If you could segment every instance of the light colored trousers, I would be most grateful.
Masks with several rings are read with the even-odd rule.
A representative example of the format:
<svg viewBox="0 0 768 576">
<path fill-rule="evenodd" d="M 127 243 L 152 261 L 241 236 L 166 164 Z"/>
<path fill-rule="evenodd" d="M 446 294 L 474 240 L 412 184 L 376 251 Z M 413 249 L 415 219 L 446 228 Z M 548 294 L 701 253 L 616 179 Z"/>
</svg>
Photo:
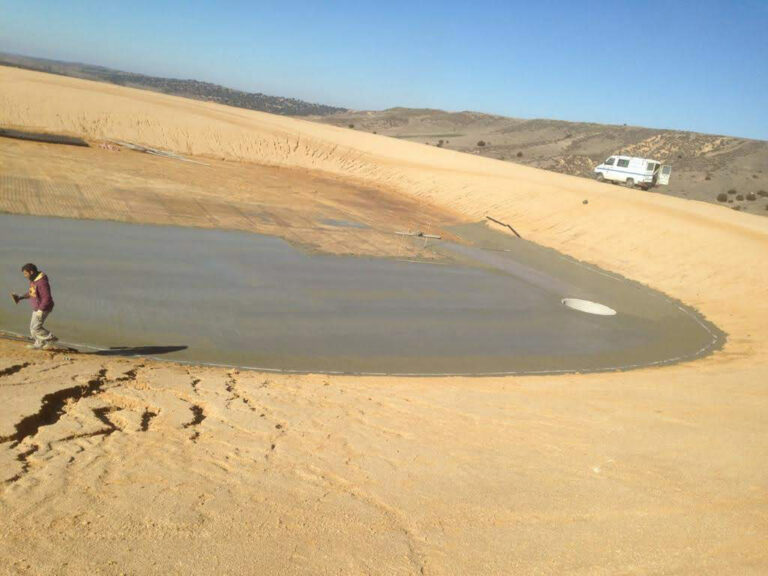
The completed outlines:
<svg viewBox="0 0 768 576">
<path fill-rule="evenodd" d="M 44 327 L 44 323 L 50 312 L 42 311 L 34 311 L 32 314 L 30 324 L 30 333 L 35 342 L 35 345 L 42 346 L 45 342 L 49 341 L 53 338 L 53 334 Z"/>
</svg>

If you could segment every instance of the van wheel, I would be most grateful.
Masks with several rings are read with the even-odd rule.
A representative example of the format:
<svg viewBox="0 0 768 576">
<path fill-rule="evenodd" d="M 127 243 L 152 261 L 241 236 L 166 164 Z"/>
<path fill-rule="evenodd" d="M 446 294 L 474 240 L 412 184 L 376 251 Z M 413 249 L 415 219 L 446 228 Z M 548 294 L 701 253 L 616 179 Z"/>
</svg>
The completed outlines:
<svg viewBox="0 0 768 576">
<path fill-rule="evenodd" d="M 627 187 L 634 188 L 635 184 L 635 182 L 633 178 L 627 178 L 625 182 L 625 184 Z"/>
<path fill-rule="evenodd" d="M 602 173 L 598 173 L 596 176 L 597 181 L 602 182 L 605 180 L 605 179 Z"/>
</svg>

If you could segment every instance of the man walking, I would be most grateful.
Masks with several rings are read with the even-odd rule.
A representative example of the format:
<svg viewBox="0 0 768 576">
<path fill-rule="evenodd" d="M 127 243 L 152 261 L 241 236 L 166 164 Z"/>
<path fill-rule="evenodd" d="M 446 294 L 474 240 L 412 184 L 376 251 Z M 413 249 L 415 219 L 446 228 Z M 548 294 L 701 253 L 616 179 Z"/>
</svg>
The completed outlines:
<svg viewBox="0 0 768 576">
<path fill-rule="evenodd" d="M 54 303 L 48 278 L 44 273 L 39 271 L 35 264 L 27 263 L 22 268 L 22 272 L 29 282 L 30 286 L 27 294 L 20 296 L 14 293 L 11 295 L 15 303 L 29 298 L 33 311 L 30 324 L 30 333 L 34 341 L 28 348 L 45 349 L 58 339 L 44 327 L 44 322 L 53 309 Z"/>
</svg>

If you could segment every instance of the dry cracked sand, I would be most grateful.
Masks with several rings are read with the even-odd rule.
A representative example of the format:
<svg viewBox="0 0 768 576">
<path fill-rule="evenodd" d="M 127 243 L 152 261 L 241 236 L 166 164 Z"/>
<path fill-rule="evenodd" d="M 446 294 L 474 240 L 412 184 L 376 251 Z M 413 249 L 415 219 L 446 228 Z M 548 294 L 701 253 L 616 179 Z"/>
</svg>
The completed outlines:
<svg viewBox="0 0 768 576">
<path fill-rule="evenodd" d="M 81 135 L 92 141 L 117 138 L 219 161 L 316 171 L 343 181 L 471 222 L 490 215 L 513 224 L 526 238 L 644 283 L 694 307 L 728 334 L 726 345 L 711 356 L 680 365 L 618 373 L 506 378 L 407 378 L 264 374 L 95 355 L 27 351 L 20 342 L 0 340 L 0 454 L 4 483 L 0 491 L 0 573 L 17 574 L 763 574 L 768 572 L 768 335 L 768 220 L 696 202 L 634 192 L 576 178 L 349 130 L 91 82 L 0 68 L 0 125 Z M 5 157 L 0 167 L 4 179 L 35 177 Z M 7 202 L 12 192 L 0 186 L 0 198 Z"/>
</svg>

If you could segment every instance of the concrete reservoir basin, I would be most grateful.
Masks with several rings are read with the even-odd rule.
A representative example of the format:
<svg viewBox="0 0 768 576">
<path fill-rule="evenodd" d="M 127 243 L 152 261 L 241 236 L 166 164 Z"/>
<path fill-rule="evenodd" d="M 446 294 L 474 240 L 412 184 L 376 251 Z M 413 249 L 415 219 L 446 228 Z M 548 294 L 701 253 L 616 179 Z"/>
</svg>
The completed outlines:
<svg viewBox="0 0 768 576">
<path fill-rule="evenodd" d="M 677 362 L 704 355 L 723 344 L 724 335 L 696 312 L 656 291 L 522 240 L 495 233 L 478 224 L 455 229 L 466 242 L 438 244 L 446 261 L 431 263 L 307 254 L 279 239 L 250 233 L 22 216 L 4 214 L 0 216 L 0 275 L 5 292 L 27 290 L 19 267 L 32 261 L 50 276 L 56 307 L 47 324 L 64 342 L 127 353 L 161 354 L 164 359 L 281 371 L 421 375 L 485 375 L 618 370 Z M 25 333 L 30 309 L 25 301 L 16 306 L 5 296 L 0 305 L 0 330 Z M 615 315 L 593 314 L 563 304 L 564 299 L 585 300 L 615 311 Z"/>
</svg>

